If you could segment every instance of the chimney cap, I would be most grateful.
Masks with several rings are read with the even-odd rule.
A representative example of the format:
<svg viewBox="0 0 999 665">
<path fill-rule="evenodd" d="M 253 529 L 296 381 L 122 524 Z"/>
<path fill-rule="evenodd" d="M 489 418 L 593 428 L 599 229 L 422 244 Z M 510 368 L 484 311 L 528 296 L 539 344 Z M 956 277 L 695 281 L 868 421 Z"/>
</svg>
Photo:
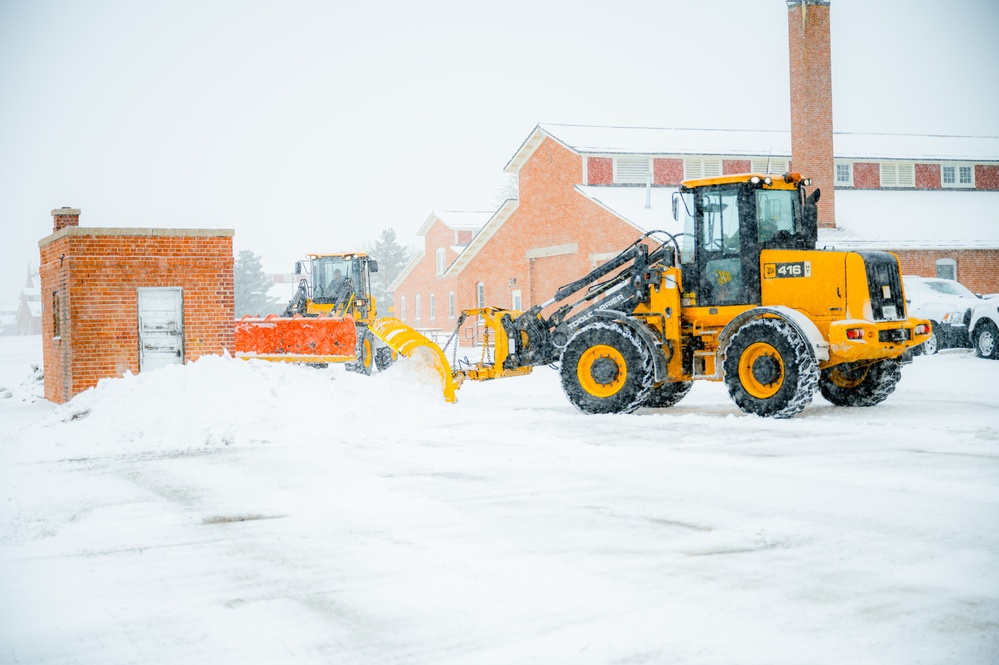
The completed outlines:
<svg viewBox="0 0 999 665">
<path fill-rule="evenodd" d="M 81 214 L 81 210 L 79 209 L 67 207 L 62 207 L 51 211 L 52 216 L 78 216 Z"/>
<path fill-rule="evenodd" d="M 788 8 L 799 6 L 803 4 L 810 5 L 829 6 L 831 0 L 785 0 Z"/>
</svg>

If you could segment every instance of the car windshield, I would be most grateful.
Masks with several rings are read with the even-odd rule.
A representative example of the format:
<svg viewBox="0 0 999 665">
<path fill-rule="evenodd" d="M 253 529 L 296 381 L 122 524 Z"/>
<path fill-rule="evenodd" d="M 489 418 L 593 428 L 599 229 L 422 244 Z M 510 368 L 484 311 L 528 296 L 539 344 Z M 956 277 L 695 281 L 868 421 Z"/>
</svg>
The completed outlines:
<svg viewBox="0 0 999 665">
<path fill-rule="evenodd" d="M 929 288 L 941 294 L 975 298 L 975 294 L 958 282 L 941 280 L 939 281 L 929 281 L 926 283 Z"/>
</svg>

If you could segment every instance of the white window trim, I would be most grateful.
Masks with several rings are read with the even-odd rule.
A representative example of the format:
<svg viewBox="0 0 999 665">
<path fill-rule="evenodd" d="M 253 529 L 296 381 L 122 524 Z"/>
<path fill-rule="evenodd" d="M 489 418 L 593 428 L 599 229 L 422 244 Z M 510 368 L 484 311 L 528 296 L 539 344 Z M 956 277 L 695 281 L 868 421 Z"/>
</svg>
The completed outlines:
<svg viewBox="0 0 999 665">
<path fill-rule="evenodd" d="M 522 311 L 522 291 L 519 289 L 515 289 L 511 291 L 511 309 L 515 311 Z"/>
<path fill-rule="evenodd" d="M 435 306 L 435 294 L 430 292 L 429 297 L 429 320 L 433 321 L 436 317 Z"/>
<path fill-rule="evenodd" d="M 418 293 L 415 297 L 415 321 L 421 321 L 421 298 Z"/>
<path fill-rule="evenodd" d="M 476 296 L 477 308 L 485 307 L 485 287 L 484 282 L 479 281 L 476 286 Z"/>
<path fill-rule="evenodd" d="M 970 189 L 975 189 L 975 164 L 955 162 L 945 162 L 940 165 L 941 188 Z M 944 167 L 950 167 L 954 168 L 955 183 L 944 183 Z M 971 178 L 970 183 L 960 183 L 960 171 L 961 167 L 970 168 Z"/>
<path fill-rule="evenodd" d="M 613 158 L 613 182 L 616 184 L 646 184 L 648 176 L 652 173 L 653 166 L 652 157 L 625 155 L 623 156 L 617 156 Z M 644 162 L 644 171 L 641 167 Z"/>
<path fill-rule="evenodd" d="M 406 319 L 406 300 L 405 296 L 400 296 L 400 320 L 405 321 Z"/>
<path fill-rule="evenodd" d="M 953 279 L 958 282 L 958 269 L 957 260 L 952 258 L 943 258 L 935 260 L 935 275 L 939 274 L 939 266 L 945 265 L 953 268 Z"/>
<path fill-rule="evenodd" d="M 446 270 L 446 251 L 443 247 L 436 249 L 435 258 L 436 275 L 443 275 Z"/>
<path fill-rule="evenodd" d="M 721 176 L 723 171 L 722 159 L 713 157 L 685 157 L 683 160 L 684 180 L 703 178 L 716 177 Z"/>
<path fill-rule="evenodd" d="M 880 188 L 915 188 L 915 162 L 890 161 L 885 162 L 880 162 Z M 903 170 L 911 172 L 911 182 L 902 182 L 901 173 Z M 895 176 L 887 177 L 887 175 L 893 171 Z M 891 170 L 886 171 L 886 167 Z"/>
<path fill-rule="evenodd" d="M 449 312 L 449 318 L 453 320 L 456 316 L 456 308 L 455 295 L 453 291 L 451 291 L 448 296 Z"/>
<path fill-rule="evenodd" d="M 834 167 L 834 186 L 849 187 L 854 187 L 854 175 L 853 162 L 845 161 L 836 161 Z M 838 168 L 845 165 L 848 169 L 848 178 L 844 181 L 839 179 Z"/>
<path fill-rule="evenodd" d="M 764 173 L 781 175 L 789 171 L 790 165 L 790 159 L 783 157 L 771 157 L 764 158 L 756 158 L 750 160 L 751 166 L 751 171 L 755 173 Z"/>
</svg>

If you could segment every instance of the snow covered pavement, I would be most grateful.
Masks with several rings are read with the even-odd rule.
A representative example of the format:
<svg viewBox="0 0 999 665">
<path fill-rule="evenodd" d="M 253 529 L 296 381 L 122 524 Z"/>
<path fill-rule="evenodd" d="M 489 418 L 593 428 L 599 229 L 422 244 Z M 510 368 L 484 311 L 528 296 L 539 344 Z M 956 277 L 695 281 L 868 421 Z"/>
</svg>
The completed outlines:
<svg viewBox="0 0 999 665">
<path fill-rule="evenodd" d="M 29 364 L 41 362 L 38 338 L 0 338 L 0 383 L 13 393 L 0 404 L 0 663 L 699 663 L 997 663 L 999 645 L 999 365 L 959 350 L 916 359 L 887 403 L 868 409 L 833 408 L 820 397 L 794 420 L 767 420 L 739 413 L 720 384 L 699 383 L 678 407 L 623 416 L 583 416 L 567 404 L 554 371 L 463 387 L 454 406 L 442 402 L 433 374 L 407 361 L 369 379 L 344 372 L 215 358 L 107 382 L 60 407 L 41 400 Z"/>
</svg>

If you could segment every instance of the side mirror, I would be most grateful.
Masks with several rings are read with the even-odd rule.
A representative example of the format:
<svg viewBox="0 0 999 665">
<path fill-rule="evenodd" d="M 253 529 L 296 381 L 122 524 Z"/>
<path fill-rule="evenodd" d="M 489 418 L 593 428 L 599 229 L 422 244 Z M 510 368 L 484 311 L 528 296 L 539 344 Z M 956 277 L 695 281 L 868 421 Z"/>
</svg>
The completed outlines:
<svg viewBox="0 0 999 665">
<path fill-rule="evenodd" d="M 378 264 L 376 260 L 369 260 L 368 262 L 369 272 L 372 273 L 377 273 L 378 271 Z"/>
<path fill-rule="evenodd" d="M 302 262 L 300 261 L 296 261 L 294 275 L 298 275 L 302 274 Z"/>
<path fill-rule="evenodd" d="M 672 200 L 672 213 L 674 221 L 678 221 L 678 200 L 676 194 L 674 194 Z"/>
</svg>

